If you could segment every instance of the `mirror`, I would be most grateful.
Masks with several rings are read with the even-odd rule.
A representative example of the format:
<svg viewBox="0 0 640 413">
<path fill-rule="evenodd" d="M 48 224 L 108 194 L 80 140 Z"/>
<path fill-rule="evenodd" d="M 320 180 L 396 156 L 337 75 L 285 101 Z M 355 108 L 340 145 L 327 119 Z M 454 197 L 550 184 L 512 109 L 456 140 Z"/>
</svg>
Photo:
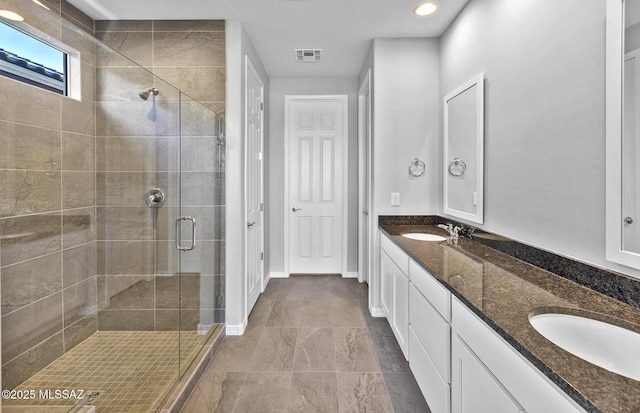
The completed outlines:
<svg viewBox="0 0 640 413">
<path fill-rule="evenodd" d="M 640 0 L 607 0 L 607 46 L 606 77 L 607 81 L 606 104 L 607 110 L 606 195 L 606 256 L 609 261 L 640 269 L 640 166 L 638 161 L 640 150 Z"/>
<path fill-rule="evenodd" d="M 483 223 L 483 205 L 484 113 L 484 80 L 481 73 L 465 83 L 444 97 L 444 182 L 443 213 L 449 215 L 476 223 Z"/>
</svg>

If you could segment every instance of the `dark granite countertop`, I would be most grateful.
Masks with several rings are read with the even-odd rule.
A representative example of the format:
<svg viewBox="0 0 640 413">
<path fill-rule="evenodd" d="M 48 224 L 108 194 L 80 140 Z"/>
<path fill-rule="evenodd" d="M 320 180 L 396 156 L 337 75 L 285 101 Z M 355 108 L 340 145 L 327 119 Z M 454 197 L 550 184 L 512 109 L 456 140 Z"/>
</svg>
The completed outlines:
<svg viewBox="0 0 640 413">
<path fill-rule="evenodd" d="M 553 344 L 536 331 L 529 322 L 530 315 L 550 311 L 571 313 L 612 322 L 640 332 L 640 309 L 627 304 L 562 277 L 478 243 L 461 237 L 458 245 L 442 242 L 427 242 L 412 240 L 399 235 L 408 232 L 421 232 L 446 235 L 445 231 L 432 225 L 380 225 L 381 229 L 390 236 L 393 241 L 440 282 L 518 351 L 562 389 L 588 412 L 640 412 L 640 382 L 611 372 L 581 359 Z"/>
</svg>

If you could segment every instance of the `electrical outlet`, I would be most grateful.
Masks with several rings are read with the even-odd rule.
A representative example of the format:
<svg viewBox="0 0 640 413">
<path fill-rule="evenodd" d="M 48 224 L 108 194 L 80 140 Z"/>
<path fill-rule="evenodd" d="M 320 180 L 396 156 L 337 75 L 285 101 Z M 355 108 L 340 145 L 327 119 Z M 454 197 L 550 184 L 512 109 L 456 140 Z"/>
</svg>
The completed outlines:
<svg viewBox="0 0 640 413">
<path fill-rule="evenodd" d="M 395 193 L 391 193 L 391 206 L 400 206 L 400 193 L 394 192 Z"/>
</svg>

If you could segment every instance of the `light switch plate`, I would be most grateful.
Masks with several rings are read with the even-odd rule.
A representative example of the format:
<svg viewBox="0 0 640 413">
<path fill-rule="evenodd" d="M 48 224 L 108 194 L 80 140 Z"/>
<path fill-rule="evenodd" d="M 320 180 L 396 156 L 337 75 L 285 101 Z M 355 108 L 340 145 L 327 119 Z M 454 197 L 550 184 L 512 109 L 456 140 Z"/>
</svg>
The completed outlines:
<svg viewBox="0 0 640 413">
<path fill-rule="evenodd" d="M 399 206 L 400 204 L 400 193 L 394 192 L 395 193 L 391 193 L 391 206 Z"/>
</svg>

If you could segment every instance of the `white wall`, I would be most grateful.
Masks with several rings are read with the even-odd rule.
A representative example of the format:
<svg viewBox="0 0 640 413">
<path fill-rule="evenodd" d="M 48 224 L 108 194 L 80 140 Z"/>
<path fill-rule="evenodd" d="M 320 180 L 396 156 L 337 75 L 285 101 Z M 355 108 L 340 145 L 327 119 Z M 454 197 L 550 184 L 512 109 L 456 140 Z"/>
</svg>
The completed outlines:
<svg viewBox="0 0 640 413">
<path fill-rule="evenodd" d="M 438 39 L 418 38 L 412 39 L 375 39 L 359 76 L 360 83 L 368 70 L 372 70 L 372 199 L 371 212 L 376 228 L 379 215 L 419 215 L 436 214 L 440 212 L 441 151 L 440 136 L 439 44 Z M 369 306 L 373 315 L 381 315 L 379 291 L 379 231 L 372 231 L 375 235 L 369 287 Z M 423 176 L 416 178 L 408 174 L 409 164 L 416 157 L 426 163 L 426 170 Z M 391 192 L 400 192 L 401 206 L 390 206 Z"/>
<path fill-rule="evenodd" d="M 478 73 L 484 72 L 486 80 L 485 107 L 485 229 L 532 245 L 596 265 L 639 276 L 640 272 L 605 261 L 605 2 L 601 0 L 517 0 L 472 0 L 441 38 L 441 96 Z"/>
<path fill-rule="evenodd" d="M 348 203 L 348 254 L 347 271 L 352 272 L 357 272 L 357 205 L 358 201 L 357 192 L 358 185 L 357 152 L 357 95 L 358 85 L 356 77 L 346 77 L 342 78 L 271 78 L 270 102 L 271 112 L 270 118 L 269 163 L 269 197 L 268 201 L 270 233 L 267 241 L 270 245 L 270 270 L 272 275 L 282 276 L 284 269 L 284 215 L 288 208 L 284 203 L 285 188 L 284 165 L 284 95 L 348 95 L 349 102 L 348 109 L 348 132 L 349 136 L 348 181 L 349 196 Z"/>
<path fill-rule="evenodd" d="M 226 262 L 226 333 L 230 335 L 243 334 L 248 315 L 246 309 L 245 230 L 244 214 L 245 210 L 244 187 L 244 158 L 245 54 L 249 57 L 265 85 L 265 132 L 264 136 L 265 144 L 269 141 L 268 109 L 269 79 L 259 57 L 239 21 L 226 20 L 226 56 L 227 60 L 226 121 L 227 136 L 226 143 Z"/>
</svg>

